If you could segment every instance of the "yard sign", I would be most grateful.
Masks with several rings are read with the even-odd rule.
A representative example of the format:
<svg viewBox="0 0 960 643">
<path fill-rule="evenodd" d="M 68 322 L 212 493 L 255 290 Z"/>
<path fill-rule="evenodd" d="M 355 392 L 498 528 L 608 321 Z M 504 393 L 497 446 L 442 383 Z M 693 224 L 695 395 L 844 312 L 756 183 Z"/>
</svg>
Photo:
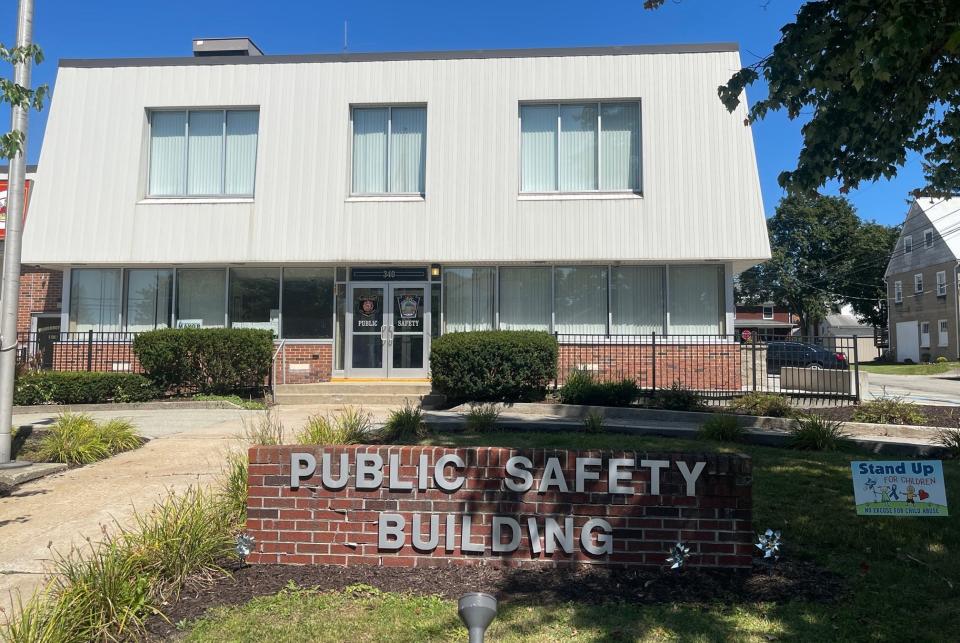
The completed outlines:
<svg viewBox="0 0 960 643">
<path fill-rule="evenodd" d="M 857 515 L 910 516 L 949 516 L 941 461 L 922 461 L 903 460 L 899 461 L 851 461 Z"/>
</svg>

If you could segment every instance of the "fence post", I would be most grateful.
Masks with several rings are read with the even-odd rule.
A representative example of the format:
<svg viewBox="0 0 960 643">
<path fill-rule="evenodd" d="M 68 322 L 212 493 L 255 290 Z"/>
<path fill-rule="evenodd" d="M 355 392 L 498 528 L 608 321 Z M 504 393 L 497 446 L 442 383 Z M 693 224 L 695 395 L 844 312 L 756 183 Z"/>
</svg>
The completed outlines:
<svg viewBox="0 0 960 643">
<path fill-rule="evenodd" d="M 562 362 L 562 354 L 560 349 L 559 338 L 559 332 L 554 330 L 554 337 L 557 344 L 558 351 L 557 354 L 557 361 L 558 367 L 555 374 L 554 391 L 559 390 L 559 385 L 560 365 Z"/>
<path fill-rule="evenodd" d="M 87 362 L 86 369 L 88 372 L 92 371 L 92 362 L 93 340 L 94 331 L 89 329 L 88 333 L 87 348 Z"/>
<path fill-rule="evenodd" d="M 656 372 L 656 365 L 657 361 L 656 350 L 656 333 L 655 330 L 652 334 L 652 347 L 651 351 L 652 359 L 652 381 L 651 388 L 653 393 L 655 394 L 657 389 Z"/>
<path fill-rule="evenodd" d="M 757 372 L 756 349 L 758 338 L 758 332 L 755 332 L 751 337 L 752 372 L 752 388 L 753 392 L 757 392 Z"/>
<path fill-rule="evenodd" d="M 854 375 L 854 380 L 855 400 L 858 404 L 861 400 L 861 394 L 859 378 L 859 366 L 858 343 L 858 339 L 857 335 L 853 335 L 853 349 Z"/>
</svg>

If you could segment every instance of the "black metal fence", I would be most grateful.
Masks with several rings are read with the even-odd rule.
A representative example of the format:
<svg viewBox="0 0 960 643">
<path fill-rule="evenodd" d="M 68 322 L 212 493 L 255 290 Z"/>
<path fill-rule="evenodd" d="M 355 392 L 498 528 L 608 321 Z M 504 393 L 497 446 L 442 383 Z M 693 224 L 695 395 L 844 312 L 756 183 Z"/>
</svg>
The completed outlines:
<svg viewBox="0 0 960 643">
<path fill-rule="evenodd" d="M 123 332 L 100 332 L 90 331 L 78 332 L 18 332 L 17 361 L 18 367 L 40 370 L 75 371 L 142 372 L 142 369 L 132 350 L 132 341 L 137 333 Z"/>
<path fill-rule="evenodd" d="M 607 382 L 633 379 L 643 391 L 650 393 L 675 386 L 697 392 L 710 403 L 722 404 L 749 391 L 782 394 L 804 404 L 832 404 L 858 402 L 862 394 L 860 381 L 858 340 L 856 336 L 833 337 L 777 336 L 754 330 L 746 330 L 733 335 L 666 335 L 660 334 L 622 335 L 556 334 L 559 350 L 557 386 L 562 386 L 569 374 L 575 371 L 589 372 L 596 380 Z"/>
</svg>

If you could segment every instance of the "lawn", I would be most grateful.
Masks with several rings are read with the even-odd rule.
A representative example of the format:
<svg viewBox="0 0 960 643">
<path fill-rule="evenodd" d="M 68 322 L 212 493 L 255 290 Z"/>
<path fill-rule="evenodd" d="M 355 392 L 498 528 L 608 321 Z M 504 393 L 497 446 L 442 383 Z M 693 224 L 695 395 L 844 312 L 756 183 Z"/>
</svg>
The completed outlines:
<svg viewBox="0 0 960 643">
<path fill-rule="evenodd" d="M 755 528 L 783 529 L 784 556 L 814 562 L 844 577 L 847 589 L 833 605 L 801 601 L 785 603 L 623 605 L 547 604 L 504 602 L 487 638 L 492 641 L 662 641 L 758 641 L 781 640 L 822 641 L 956 641 L 957 615 L 960 611 L 960 521 L 956 516 L 927 518 L 857 517 L 853 503 L 849 460 L 870 458 L 861 453 L 812 453 L 743 445 L 735 448 L 754 457 Z M 438 598 L 384 593 L 360 585 L 344 591 L 321 593 L 295 588 L 236 607 L 215 609 L 204 619 L 184 627 L 187 641 L 340 640 L 444 641 L 464 639 L 465 633 L 458 625 L 455 603 Z M 507 433 L 435 435 L 425 444 L 612 449 L 700 450 L 733 450 L 725 445 L 618 435 Z M 960 499 L 960 462 L 944 462 L 948 499 Z"/>
<path fill-rule="evenodd" d="M 902 375 L 932 375 L 948 373 L 952 371 L 960 371 L 960 362 L 947 362 L 943 363 L 907 364 L 887 364 L 874 363 L 860 364 L 859 368 L 866 372 L 879 374 Z"/>
</svg>

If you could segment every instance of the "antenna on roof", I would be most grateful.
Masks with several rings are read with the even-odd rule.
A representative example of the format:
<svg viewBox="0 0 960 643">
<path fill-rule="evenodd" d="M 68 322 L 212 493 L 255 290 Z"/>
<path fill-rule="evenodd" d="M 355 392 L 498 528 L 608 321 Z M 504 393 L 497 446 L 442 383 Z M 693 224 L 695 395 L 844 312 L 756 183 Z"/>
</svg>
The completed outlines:
<svg viewBox="0 0 960 643">
<path fill-rule="evenodd" d="M 345 54 L 348 50 L 348 24 L 347 20 L 344 20 L 343 35 L 343 51 Z"/>
</svg>

